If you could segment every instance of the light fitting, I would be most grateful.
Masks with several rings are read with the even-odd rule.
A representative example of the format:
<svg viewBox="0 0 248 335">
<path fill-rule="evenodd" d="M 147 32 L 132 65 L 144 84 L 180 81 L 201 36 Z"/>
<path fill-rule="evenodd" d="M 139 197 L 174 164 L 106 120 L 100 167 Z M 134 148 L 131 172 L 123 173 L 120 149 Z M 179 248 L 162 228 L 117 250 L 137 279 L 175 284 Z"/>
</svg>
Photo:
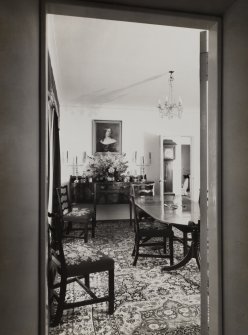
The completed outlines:
<svg viewBox="0 0 248 335">
<path fill-rule="evenodd" d="M 179 101 L 177 105 L 174 100 L 173 89 L 173 83 L 174 79 L 173 75 L 174 71 L 169 71 L 169 75 L 170 74 L 168 82 L 169 82 L 169 96 L 166 96 L 164 104 L 161 104 L 161 102 L 159 99 L 158 106 L 158 107 L 160 115 L 161 118 L 168 117 L 166 118 L 171 119 L 175 117 L 180 118 L 181 118 L 183 110 L 182 101 L 180 97 L 179 96 Z"/>
</svg>

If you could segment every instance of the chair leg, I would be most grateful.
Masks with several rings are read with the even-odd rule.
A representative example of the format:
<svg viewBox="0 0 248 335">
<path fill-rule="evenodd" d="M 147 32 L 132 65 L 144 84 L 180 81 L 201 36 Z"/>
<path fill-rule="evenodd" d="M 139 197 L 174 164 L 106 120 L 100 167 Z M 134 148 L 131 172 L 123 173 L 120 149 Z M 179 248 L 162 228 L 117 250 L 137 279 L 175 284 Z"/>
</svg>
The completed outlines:
<svg viewBox="0 0 248 335">
<path fill-rule="evenodd" d="M 163 244 L 164 242 L 163 247 L 163 251 L 165 255 L 167 251 L 166 249 L 167 239 L 167 238 L 165 235 L 163 238 Z"/>
<path fill-rule="evenodd" d="M 108 311 L 110 315 L 114 313 L 114 303 L 115 299 L 114 286 L 114 269 L 110 270 L 109 271 L 109 309 Z"/>
<path fill-rule="evenodd" d="M 174 263 L 174 246 L 173 244 L 174 236 L 173 232 L 171 232 L 171 236 L 169 236 L 169 242 L 170 258 L 170 265 L 173 265 Z"/>
<path fill-rule="evenodd" d="M 136 243 L 135 243 L 133 248 L 132 255 L 133 257 L 135 255 Z"/>
<path fill-rule="evenodd" d="M 86 223 L 85 228 L 84 238 L 84 242 L 87 243 L 88 241 L 88 223 Z"/>
<path fill-rule="evenodd" d="M 187 242 L 188 236 L 187 232 L 183 232 L 183 244 L 184 256 L 186 256 L 188 249 L 188 243 Z"/>
<path fill-rule="evenodd" d="M 50 323 L 51 327 L 54 327 L 58 325 L 59 324 L 62 317 L 63 312 L 63 308 L 65 299 L 66 291 L 66 285 L 67 285 L 66 281 L 66 277 L 64 276 L 61 277 L 61 282 L 59 291 L 58 304 L 55 314 Z"/>
<path fill-rule="evenodd" d="M 139 239 L 136 239 L 135 242 L 135 255 L 133 263 L 133 266 L 136 266 L 137 261 L 139 254 Z"/>
<path fill-rule="evenodd" d="M 85 284 L 89 289 L 90 287 L 90 278 L 89 274 L 85 276 Z"/>
<path fill-rule="evenodd" d="M 95 238 L 95 232 L 96 224 L 96 220 L 94 220 L 96 219 L 92 220 L 92 238 Z"/>
<path fill-rule="evenodd" d="M 72 222 L 67 222 L 66 234 L 69 234 L 72 229 Z"/>
</svg>

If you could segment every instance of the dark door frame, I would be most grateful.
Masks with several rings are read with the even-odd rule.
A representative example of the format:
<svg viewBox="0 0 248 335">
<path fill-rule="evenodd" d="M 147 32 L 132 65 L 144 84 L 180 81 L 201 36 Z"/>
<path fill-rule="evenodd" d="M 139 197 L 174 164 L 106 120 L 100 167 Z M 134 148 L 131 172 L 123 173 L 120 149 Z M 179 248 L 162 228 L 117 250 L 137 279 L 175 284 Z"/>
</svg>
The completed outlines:
<svg viewBox="0 0 248 335">
<path fill-rule="evenodd" d="M 202 299 L 201 312 L 201 334 L 222 335 L 222 273 L 221 204 L 221 89 L 221 29 L 222 23 L 220 18 L 200 15 L 193 15 L 189 13 L 178 13 L 152 9 L 99 4 L 66 0 L 43 0 L 41 11 L 41 29 L 40 44 L 41 48 L 40 65 L 41 80 L 40 85 L 40 198 L 40 268 L 40 284 L 39 325 L 40 335 L 48 334 L 47 287 L 46 283 L 47 273 L 47 233 L 46 229 L 47 213 L 47 160 L 46 156 L 47 148 L 47 129 L 46 125 L 47 115 L 46 107 L 47 95 L 47 56 L 46 33 L 46 14 L 56 14 L 77 16 L 153 24 L 208 30 L 209 40 L 208 83 L 208 111 L 205 124 L 208 130 L 207 146 L 208 148 L 206 166 L 207 176 L 201 173 L 201 179 L 201 185 L 207 185 L 206 178 L 208 182 L 208 208 L 207 204 L 207 189 L 201 189 L 201 213 L 206 213 L 206 217 L 201 221 L 201 225 L 208 225 L 208 234 L 209 248 L 208 259 L 209 265 L 207 269 L 207 259 L 202 259 L 202 277 L 204 276 L 202 284 L 206 283 L 207 270 L 209 274 L 209 312 L 206 303 L 207 299 Z M 207 293 L 207 287 L 201 286 L 201 296 Z M 200 237 L 206 239 L 207 235 Z M 202 181 L 205 177 L 205 183 Z"/>
</svg>

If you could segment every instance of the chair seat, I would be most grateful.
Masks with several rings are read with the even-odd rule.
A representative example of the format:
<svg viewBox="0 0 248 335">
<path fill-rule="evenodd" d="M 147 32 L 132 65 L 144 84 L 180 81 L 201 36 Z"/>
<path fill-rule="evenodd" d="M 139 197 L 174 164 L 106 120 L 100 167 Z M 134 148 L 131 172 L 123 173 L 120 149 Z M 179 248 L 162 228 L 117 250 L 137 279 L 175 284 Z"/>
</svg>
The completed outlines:
<svg viewBox="0 0 248 335">
<path fill-rule="evenodd" d="M 98 251 L 87 245 L 82 244 L 79 240 L 78 242 L 73 241 L 72 243 L 65 243 L 63 248 L 64 252 L 65 260 L 67 268 L 68 276 L 76 276 L 85 275 L 94 272 L 106 271 L 114 268 L 114 260 L 108 256 L 99 251 Z"/>
<path fill-rule="evenodd" d="M 93 210 L 89 208 L 72 208 L 72 211 L 65 214 L 63 216 L 64 221 L 67 221 L 80 222 L 85 220 L 86 221 L 90 219 L 93 214 Z"/>
<path fill-rule="evenodd" d="M 162 235 L 160 234 L 168 234 L 169 227 L 168 226 L 168 225 L 161 223 L 160 222 L 155 220 L 156 221 L 150 222 L 140 222 L 139 229 L 139 235 L 144 236 L 151 236 L 155 237 L 158 236 L 158 237 Z"/>
</svg>

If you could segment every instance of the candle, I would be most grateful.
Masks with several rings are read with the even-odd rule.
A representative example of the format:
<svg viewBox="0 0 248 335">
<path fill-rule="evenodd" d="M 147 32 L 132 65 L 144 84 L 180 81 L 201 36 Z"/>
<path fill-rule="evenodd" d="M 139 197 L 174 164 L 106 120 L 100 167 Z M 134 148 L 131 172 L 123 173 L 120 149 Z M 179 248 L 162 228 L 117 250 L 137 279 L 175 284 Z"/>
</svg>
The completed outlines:
<svg viewBox="0 0 248 335">
<path fill-rule="evenodd" d="M 83 155 L 83 162 L 87 161 L 86 160 L 86 152 L 84 150 Z"/>
<path fill-rule="evenodd" d="M 77 155 L 76 157 L 76 165 L 77 163 Z"/>
<path fill-rule="evenodd" d="M 68 164 L 68 151 L 67 149 L 66 158 Z"/>
<path fill-rule="evenodd" d="M 149 152 L 149 164 L 151 164 L 151 152 Z"/>
<path fill-rule="evenodd" d="M 137 151 L 135 151 L 135 164 L 137 161 Z"/>
<path fill-rule="evenodd" d="M 142 161 L 144 166 L 144 156 L 142 156 Z"/>
</svg>

